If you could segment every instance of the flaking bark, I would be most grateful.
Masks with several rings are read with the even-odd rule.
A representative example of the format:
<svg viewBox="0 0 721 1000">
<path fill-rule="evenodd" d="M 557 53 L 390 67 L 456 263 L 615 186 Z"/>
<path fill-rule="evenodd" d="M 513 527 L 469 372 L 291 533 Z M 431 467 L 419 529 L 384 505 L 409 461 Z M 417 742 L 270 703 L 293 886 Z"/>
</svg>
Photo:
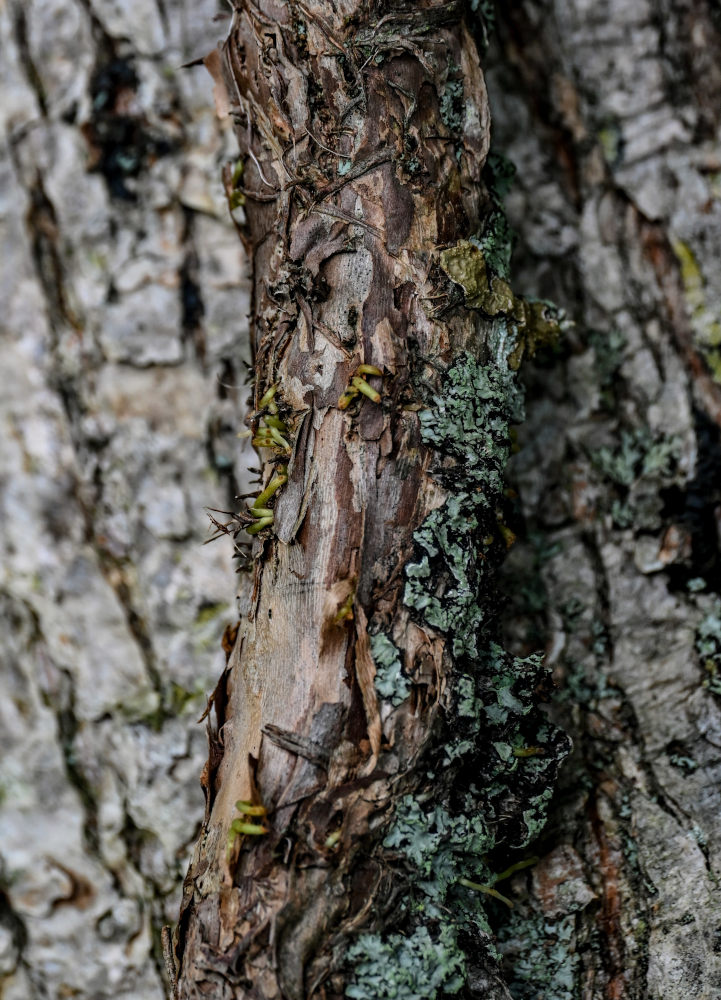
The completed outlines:
<svg viewBox="0 0 721 1000">
<path fill-rule="evenodd" d="M 228 665 L 212 700 L 211 761 L 204 777 L 209 809 L 186 883 L 176 942 L 180 997 L 342 997 L 353 969 L 343 968 L 346 945 L 360 929 L 382 930 L 397 911 L 401 881 L 376 847 L 398 801 L 430 780 L 419 764 L 455 711 L 454 670 L 476 650 L 484 614 L 431 628 L 424 613 L 404 602 L 408 563 L 420 558 L 414 532 L 452 495 L 455 472 L 471 461 L 462 444 L 420 426 L 419 416 L 442 373 L 461 357 L 489 399 L 496 390 L 471 358 L 491 362 L 490 334 L 503 341 L 492 315 L 514 312 L 517 333 L 529 312 L 501 280 L 477 272 L 486 297 L 476 300 L 439 251 L 456 244 L 464 261 L 478 253 L 464 238 L 481 231 L 493 204 L 480 178 L 489 144 L 488 108 L 478 53 L 460 4 L 341 4 L 323 9 L 267 1 L 239 5 L 221 53 L 222 70 L 244 167 L 225 176 L 231 206 L 244 202 L 246 219 L 238 226 L 252 262 L 256 407 L 270 388 L 291 449 L 263 449 L 263 486 L 287 464 L 288 481 L 274 497 L 273 524 L 258 535 L 253 588 Z M 488 510 L 477 514 L 487 553 L 474 533 L 466 535 L 472 578 L 499 561 L 508 537 L 498 530 L 500 483 L 494 464 L 487 477 Z M 408 696 L 379 700 L 369 638 L 381 634 L 398 650 Z M 464 968 L 462 996 L 506 995 L 482 950 Z M 267 835 L 228 840 L 237 799 L 266 807 Z M 356 395 L 346 410 L 338 407 L 360 364 L 376 366 L 385 376 L 367 376 L 381 403 Z M 428 606 L 450 590 L 452 574 L 434 564 L 426 589 Z M 454 419 L 474 429 L 474 391 L 464 397 L 460 387 Z M 518 336 L 495 350 L 511 380 L 505 352 L 523 353 Z M 505 816 L 519 816 L 516 842 L 527 841 L 519 796 Z M 462 481 L 478 501 L 481 491 L 470 471 Z M 259 409 L 249 420 L 256 433 L 268 413 Z M 424 810 L 441 800 L 425 787 Z M 507 416 L 498 415 L 501 436 L 507 435 Z"/>
</svg>

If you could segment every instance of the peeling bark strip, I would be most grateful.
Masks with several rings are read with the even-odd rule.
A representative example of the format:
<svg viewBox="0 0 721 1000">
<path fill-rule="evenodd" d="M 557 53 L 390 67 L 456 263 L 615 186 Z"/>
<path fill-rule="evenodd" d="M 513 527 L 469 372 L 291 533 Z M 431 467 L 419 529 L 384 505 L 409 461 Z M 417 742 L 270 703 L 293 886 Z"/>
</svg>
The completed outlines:
<svg viewBox="0 0 721 1000">
<path fill-rule="evenodd" d="M 484 257 L 487 221 L 499 212 L 481 180 L 489 139 L 488 108 L 478 55 L 461 3 L 336 4 L 320 7 L 266 1 L 238 6 L 221 58 L 243 163 L 225 177 L 231 205 L 245 204 L 247 220 L 240 229 L 252 261 L 256 410 L 250 422 L 264 460 L 261 496 L 253 503 L 248 530 L 258 539 L 253 592 L 228 667 L 213 697 L 212 764 L 207 771 L 208 813 L 186 882 L 176 942 L 180 997 L 334 998 L 447 993 L 469 996 L 507 996 L 496 976 L 482 905 L 495 880 L 485 857 L 499 843 L 521 848 L 538 831 L 565 739 L 532 706 L 545 675 L 537 657 L 519 661 L 491 643 L 487 632 L 492 596 L 490 576 L 513 537 L 505 522 L 502 471 L 509 449 L 509 422 L 520 410 L 513 369 L 551 323 L 543 308 L 522 303 Z"/>
</svg>

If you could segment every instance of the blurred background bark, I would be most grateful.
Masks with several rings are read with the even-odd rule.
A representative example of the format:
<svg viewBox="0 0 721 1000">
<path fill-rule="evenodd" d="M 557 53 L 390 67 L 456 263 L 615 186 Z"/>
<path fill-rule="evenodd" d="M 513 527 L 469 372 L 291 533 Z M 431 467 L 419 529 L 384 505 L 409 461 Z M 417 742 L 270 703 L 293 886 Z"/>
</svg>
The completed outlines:
<svg viewBox="0 0 721 1000">
<path fill-rule="evenodd" d="M 515 913 L 497 916 L 511 993 L 520 1000 L 635 997 L 683 1000 L 721 994 L 721 782 L 721 646 L 719 532 L 721 489 L 720 406 L 721 196 L 719 7 L 709 2 L 666 3 L 662 0 L 524 0 L 498 7 L 498 29 L 486 68 L 494 127 L 493 143 L 518 169 L 506 206 L 519 238 L 513 269 L 515 291 L 553 299 L 576 323 L 556 356 L 526 370 L 528 411 L 511 472 L 525 516 L 526 535 L 507 563 L 506 589 L 514 598 L 505 626 L 520 648 L 545 643 L 559 683 L 557 714 L 575 741 L 575 754 L 563 770 L 556 808 L 535 851 L 543 857 L 532 873 L 517 876 Z"/>
<path fill-rule="evenodd" d="M 205 506 L 227 508 L 237 489 L 238 423 L 246 411 L 242 361 L 247 341 L 248 298 L 241 249 L 228 214 L 219 171 L 236 147 L 216 118 L 210 79 L 203 67 L 181 69 L 181 64 L 209 51 L 223 33 L 210 3 L 50 1 L 0 5 L 2 147 L 0 151 L 0 252 L 2 256 L 0 335 L 0 543 L 2 550 L 0 658 L 0 993 L 5 1000 L 50 997 L 162 997 L 160 927 L 175 918 L 189 851 L 204 812 L 199 776 L 206 754 L 205 733 L 196 723 L 224 662 L 220 635 L 235 616 L 236 576 L 227 539 L 202 547 L 208 535 Z"/>
<path fill-rule="evenodd" d="M 234 435 L 246 411 L 241 369 L 248 307 L 241 252 L 221 193 L 220 164 L 236 155 L 233 141 L 217 123 L 205 71 L 178 67 L 209 50 L 225 32 L 204 6 L 51 0 L 0 7 L 3 140 L 0 158 L 2 440 L 0 466 L 3 622 L 0 685 L 0 995 L 4 997 L 162 997 L 159 930 L 177 917 L 180 885 L 204 809 L 198 776 L 206 755 L 205 734 L 195 722 L 224 664 L 220 635 L 234 617 L 236 578 L 225 539 L 205 548 L 207 506 L 224 508 L 239 490 L 244 462 Z M 576 740 L 534 868 L 512 879 L 513 912 L 493 911 L 511 993 L 518 1000 L 713 997 L 721 992 L 720 808 L 721 804 L 721 579 L 718 535 L 721 392 L 719 382 L 721 50 L 717 7 L 709 0 L 521 0 L 498 11 L 497 34 L 486 57 L 495 145 L 518 169 L 506 206 L 519 237 L 513 270 L 515 291 L 554 300 L 577 323 L 557 352 L 528 371 L 528 414 L 512 469 L 526 525 L 506 567 L 508 641 L 519 651 L 547 647 L 560 686 L 554 712 Z"/>
</svg>

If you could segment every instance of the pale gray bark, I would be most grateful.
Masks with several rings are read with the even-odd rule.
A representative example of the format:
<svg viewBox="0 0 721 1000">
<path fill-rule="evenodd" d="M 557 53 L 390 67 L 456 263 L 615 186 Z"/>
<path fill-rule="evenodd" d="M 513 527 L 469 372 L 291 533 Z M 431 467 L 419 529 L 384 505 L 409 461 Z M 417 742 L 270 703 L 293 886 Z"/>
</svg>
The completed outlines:
<svg viewBox="0 0 721 1000">
<path fill-rule="evenodd" d="M 183 70 L 180 64 L 212 48 L 219 31 L 208 4 L 43 2 L 0 6 L 2 145 L 0 149 L 0 548 L 2 552 L 0 655 L 0 989 L 3 1000 L 65 997 L 158 1000 L 162 997 L 160 927 L 174 918 L 187 856 L 204 808 L 198 778 L 206 753 L 205 735 L 196 722 L 225 659 L 219 644 L 224 627 L 235 620 L 235 574 L 228 540 L 202 547 L 209 526 L 203 506 L 227 507 L 241 463 L 235 431 L 246 406 L 241 358 L 247 338 L 248 297 L 239 245 L 228 216 L 219 170 L 232 149 L 212 106 L 210 81 L 203 67 Z"/>
</svg>

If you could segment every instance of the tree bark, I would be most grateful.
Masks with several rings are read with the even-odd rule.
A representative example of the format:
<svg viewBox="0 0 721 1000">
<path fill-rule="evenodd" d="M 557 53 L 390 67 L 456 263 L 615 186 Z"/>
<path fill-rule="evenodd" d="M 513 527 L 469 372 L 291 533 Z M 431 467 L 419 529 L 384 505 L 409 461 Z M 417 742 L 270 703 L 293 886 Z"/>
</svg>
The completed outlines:
<svg viewBox="0 0 721 1000">
<path fill-rule="evenodd" d="M 459 800 L 449 793 L 459 741 L 481 747 L 473 765 L 481 813 L 499 843 L 516 844 L 528 834 L 520 809 L 487 793 L 491 742 L 514 749 L 502 732 L 472 732 L 470 716 L 452 717 L 467 665 L 449 655 L 414 666 L 388 611 L 372 641 L 383 739 L 398 731 L 406 691 L 421 704 L 418 727 L 433 723 L 422 771 L 391 786 L 358 845 L 351 816 L 309 842 L 311 864 L 328 865 L 347 902 L 366 892 L 368 909 L 342 911 L 308 962 L 318 972 L 341 968 L 317 988 L 381 997 L 401 954 L 415 977 L 399 993 L 470 992 L 521 999 L 716 997 L 719 987 L 719 725 L 718 370 L 718 19 L 713 3 L 524 1 L 498 8 L 499 45 L 484 58 L 497 147 L 519 170 L 505 204 L 518 235 L 513 287 L 558 302 L 574 321 L 557 352 L 527 372 L 528 412 L 512 467 L 524 518 L 502 580 L 508 598 L 493 601 L 487 576 L 471 580 L 519 658 L 547 645 L 560 698 L 552 711 L 576 744 L 540 843 L 518 850 L 472 839 Z M 174 918 L 188 849 L 202 805 L 196 778 L 205 752 L 195 720 L 224 660 L 219 645 L 235 584 L 229 545 L 206 546 L 205 505 L 223 508 L 246 487 L 236 432 L 246 408 L 237 373 L 246 338 L 241 260 L 214 189 L 219 160 L 234 154 L 211 115 L 202 69 L 177 70 L 211 45 L 218 31 L 200 7 L 176 2 L 107 4 L 9 2 L 0 9 L 4 137 L 0 154 L 2 270 L 2 606 L 0 868 L 0 990 L 4 1000 L 63 995 L 158 1000 L 161 993 L 160 927 Z M 385 22 L 354 62 L 384 71 L 401 57 L 433 85 L 424 106 L 395 89 L 394 175 L 416 205 L 431 166 L 413 147 L 443 110 L 429 161 L 456 144 L 462 72 L 438 66 L 441 41 L 405 22 Z M 403 394 L 403 352 L 394 376 L 368 381 L 387 397 L 381 406 L 356 398 L 347 414 L 364 449 L 381 449 L 366 422 L 398 424 L 398 405 L 438 410 L 432 397 L 445 380 L 407 337 L 415 380 Z M 372 342 L 354 301 L 328 314 L 350 247 L 317 265 L 305 290 L 316 341 L 336 334 L 344 370 L 369 357 L 348 342 L 352 306 L 359 344 Z M 454 291 L 439 256 L 479 226 L 484 257 L 499 274 L 510 247 L 484 237 L 500 234 L 488 169 L 475 215 L 436 224 L 442 235 L 427 261 L 429 297 Z M 334 134 L 320 100 L 305 124 L 340 160 L 315 144 L 321 176 L 303 182 L 314 206 L 323 186 L 349 177 L 372 117 L 362 103 L 343 121 L 357 136 Z M 491 372 L 500 317 L 462 317 L 463 285 L 452 298 L 428 299 L 440 337 L 427 356 L 454 370 L 446 323 L 458 348 L 475 322 L 472 349 Z M 197 932 L 194 978 L 214 996 L 240 991 L 250 946 L 207 944 Z M 301 793 L 332 780 L 308 723 L 299 736 L 268 731 L 311 761 Z M 448 482 L 423 426 L 382 458 L 394 464 L 416 440 L 443 511 Z M 543 857 L 497 886 L 515 908 L 456 884 L 461 877 L 484 884 L 532 851 Z M 476 908 L 471 935 L 461 909 L 480 897 L 504 958 L 501 973 L 490 959 Z M 388 243 L 337 219 L 339 231 L 373 267 Z M 369 736 L 358 683 L 343 701 L 354 747 Z M 249 224 L 272 235 L 276 202 L 247 200 Z M 230 193 L 239 218 L 243 187 L 274 198 L 246 154 L 247 174 Z M 310 26 L 317 66 L 334 80 L 333 42 Z M 275 188 L 291 183 L 254 134 L 253 150 Z M 348 677 L 354 678 L 355 621 L 327 630 L 350 650 Z M 409 280 L 388 318 L 407 312 L 419 270 L 411 253 Z M 285 159 L 294 174 L 312 158 L 305 134 Z M 412 621 L 440 648 L 448 634 L 428 623 L 429 606 Z M 278 838 L 278 811 L 266 821 L 273 833 L 243 843 L 243 856 Z M 305 811 L 279 852 L 306 845 Z M 200 876 L 180 936 L 194 923 L 206 886 Z M 461 518 L 481 520 L 480 538 L 503 530 L 463 504 Z M 297 912 L 275 921 L 284 954 Z M 390 189 L 381 163 L 365 177 L 376 192 Z M 498 704 L 482 662 L 479 701 Z M 394 270 L 410 242 L 381 257 Z M 290 38 L 309 28 L 300 4 Z M 275 376 L 265 355 L 258 394 Z M 275 870 L 270 861 L 257 882 L 263 893 Z M 361 26 L 351 22 L 333 33 L 337 42 Z M 427 549 L 418 542 L 409 559 L 420 566 Z M 399 900 L 425 909 L 425 926 Z M 270 503 L 281 526 L 283 491 Z M 374 592 L 354 609 L 376 610 Z M 341 188 L 322 207 L 341 205 Z M 376 773 L 391 751 L 382 743 Z M 530 792 L 551 786 L 550 772 Z"/>
<path fill-rule="evenodd" d="M 6 1000 L 58 997 L 158 1000 L 164 994 L 161 927 L 173 920 L 204 802 L 197 778 L 206 754 L 205 734 L 195 723 L 225 661 L 219 641 L 233 617 L 236 580 L 230 542 L 208 545 L 206 506 L 224 508 L 244 487 L 245 461 L 235 434 L 246 408 L 242 361 L 248 343 L 243 258 L 218 178 L 219 164 L 234 148 L 234 139 L 214 115 L 205 70 L 179 68 L 216 42 L 219 28 L 193 3 L 10 2 L 0 5 L 0 302 L 0 934 L 0 995 Z"/>
<path fill-rule="evenodd" d="M 496 142 L 518 166 L 518 179 L 507 205 L 520 242 L 513 269 L 518 289 L 552 298 L 577 321 L 559 356 L 528 373 L 528 420 L 520 432 L 514 475 L 523 505 L 529 540 L 512 551 L 506 587 L 514 596 L 507 625 L 521 651 L 547 633 L 560 693 L 560 718 L 576 744 L 538 853 L 546 854 L 531 875 L 517 875 L 515 912 L 498 928 L 511 992 L 524 998 L 681 998 L 717 996 L 721 987 L 719 872 L 721 835 L 718 771 L 721 724 L 718 681 L 719 561 L 719 440 L 718 309 L 721 232 L 718 219 L 719 22 L 713 3 L 586 3 L 575 2 L 524 2 L 499 8 L 498 44 L 487 71 Z"/>
<path fill-rule="evenodd" d="M 240 4 L 220 56 L 244 167 L 225 175 L 231 206 L 244 201 L 247 221 L 239 226 L 252 262 L 255 409 L 249 421 L 262 458 L 260 513 L 237 516 L 257 538 L 253 588 L 226 671 L 213 696 L 206 820 L 187 879 L 176 943 L 180 997 L 317 997 L 421 995 L 508 996 L 497 976 L 480 898 L 492 888 L 491 851 L 523 847 L 540 826 L 554 771 L 567 743 L 534 707 L 543 673 L 539 658 L 513 659 L 492 643 L 493 573 L 511 538 L 502 474 L 518 404 L 514 372 L 523 353 L 557 328 L 545 305 L 515 298 L 505 278 L 496 199 L 481 178 L 489 143 L 488 107 L 478 55 L 462 3 L 310 6 L 267 2 Z"/>
</svg>

